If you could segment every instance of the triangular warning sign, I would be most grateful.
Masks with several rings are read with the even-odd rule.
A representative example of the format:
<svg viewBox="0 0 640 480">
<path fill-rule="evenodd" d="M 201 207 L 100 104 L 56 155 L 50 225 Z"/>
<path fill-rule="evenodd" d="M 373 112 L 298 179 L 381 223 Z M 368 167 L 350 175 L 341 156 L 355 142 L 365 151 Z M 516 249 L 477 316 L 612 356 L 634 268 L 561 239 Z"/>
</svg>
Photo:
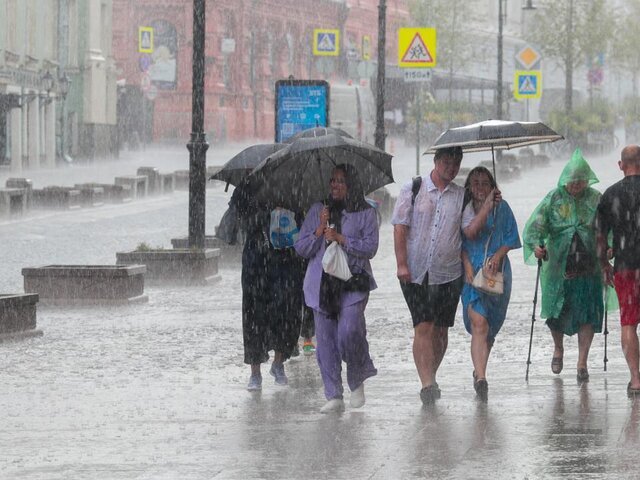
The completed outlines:
<svg viewBox="0 0 640 480">
<path fill-rule="evenodd" d="M 424 64 L 425 63 L 432 63 L 434 60 L 419 33 L 416 33 L 404 54 L 400 62 Z"/>
<path fill-rule="evenodd" d="M 536 94 L 537 90 L 536 83 L 534 80 L 534 77 L 527 75 L 521 77 L 521 80 L 519 88 L 519 93 L 524 95 L 531 94 L 531 95 Z"/>
<path fill-rule="evenodd" d="M 318 44 L 318 50 L 323 51 L 334 51 L 335 49 L 335 45 L 331 35 L 325 33 L 320 36 Z"/>
</svg>

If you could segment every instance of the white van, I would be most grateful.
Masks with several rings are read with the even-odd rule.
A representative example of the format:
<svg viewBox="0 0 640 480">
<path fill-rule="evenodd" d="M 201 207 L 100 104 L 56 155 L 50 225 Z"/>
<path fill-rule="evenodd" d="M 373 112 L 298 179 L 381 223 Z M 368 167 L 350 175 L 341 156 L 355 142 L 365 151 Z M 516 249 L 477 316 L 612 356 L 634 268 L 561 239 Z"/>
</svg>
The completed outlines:
<svg viewBox="0 0 640 480">
<path fill-rule="evenodd" d="M 357 139 L 373 144 L 374 142 L 375 120 L 375 100 L 370 87 L 358 85 L 336 84 L 331 84 L 330 89 L 330 102 L 329 125 L 333 127 L 337 127 L 342 129 Z"/>
</svg>

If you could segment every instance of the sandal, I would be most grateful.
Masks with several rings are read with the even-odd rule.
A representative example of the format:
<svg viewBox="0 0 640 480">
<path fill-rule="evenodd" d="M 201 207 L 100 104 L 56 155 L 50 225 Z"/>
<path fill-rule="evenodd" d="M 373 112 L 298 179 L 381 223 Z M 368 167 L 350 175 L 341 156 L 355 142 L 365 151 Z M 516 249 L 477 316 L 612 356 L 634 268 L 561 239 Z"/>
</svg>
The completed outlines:
<svg viewBox="0 0 640 480">
<path fill-rule="evenodd" d="M 631 382 L 629 382 L 627 388 L 627 396 L 635 398 L 636 396 L 640 396 L 640 388 L 632 388 L 631 386 Z"/>
<path fill-rule="evenodd" d="M 551 369 L 554 374 L 560 374 L 563 368 L 563 358 L 561 357 L 553 357 L 552 360 L 551 365 Z"/>
<path fill-rule="evenodd" d="M 589 374 L 587 368 L 578 368 L 577 371 L 577 380 L 578 384 L 584 383 L 589 381 Z"/>
<path fill-rule="evenodd" d="M 488 383 L 486 379 L 478 379 L 474 381 L 474 389 L 479 400 L 483 402 L 487 402 L 488 398 Z"/>
</svg>

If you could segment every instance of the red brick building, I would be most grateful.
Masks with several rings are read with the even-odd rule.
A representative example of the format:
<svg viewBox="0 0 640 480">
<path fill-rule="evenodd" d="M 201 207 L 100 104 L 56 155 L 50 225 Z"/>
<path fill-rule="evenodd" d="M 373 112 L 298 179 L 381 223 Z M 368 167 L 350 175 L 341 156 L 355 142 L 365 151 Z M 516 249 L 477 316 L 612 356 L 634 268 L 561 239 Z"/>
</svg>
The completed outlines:
<svg viewBox="0 0 640 480">
<path fill-rule="evenodd" d="M 372 65 L 362 65 L 368 55 L 371 63 L 377 61 L 378 0 L 358 0 L 342 1 L 320 0 L 208 0 L 206 4 L 205 91 L 205 128 L 210 142 L 241 140 L 248 137 L 273 138 L 274 124 L 274 82 L 292 75 L 296 78 L 328 79 L 333 81 L 360 80 L 376 70 Z M 193 6 L 192 0 L 113 0 L 113 50 L 119 82 L 118 122 L 122 141 L 135 141 L 140 137 L 152 140 L 187 140 L 191 130 L 191 85 Z M 405 0 L 387 0 L 387 64 L 396 64 L 397 27 L 405 25 L 408 16 Z M 313 56 L 313 31 L 319 28 L 340 30 L 340 54 L 336 57 Z M 153 47 L 151 52 L 147 31 L 139 27 L 151 27 L 153 31 Z"/>
</svg>

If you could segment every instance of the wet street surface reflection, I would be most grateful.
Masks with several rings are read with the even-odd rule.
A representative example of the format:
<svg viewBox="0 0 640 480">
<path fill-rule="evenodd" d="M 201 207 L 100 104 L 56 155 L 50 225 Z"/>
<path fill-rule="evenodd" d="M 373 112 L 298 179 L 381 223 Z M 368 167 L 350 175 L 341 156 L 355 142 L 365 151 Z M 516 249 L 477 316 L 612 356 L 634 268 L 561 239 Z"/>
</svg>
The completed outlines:
<svg viewBox="0 0 640 480">
<path fill-rule="evenodd" d="M 391 226 L 386 222 L 380 230 L 381 246 L 372 266 L 379 288 L 373 292 L 366 312 L 371 355 L 379 373 L 365 383 L 366 405 L 359 409 L 348 408 L 341 415 L 320 415 L 319 409 L 325 401 L 315 356 L 294 358 L 285 364 L 290 386 L 277 387 L 264 364 L 262 393 L 246 392 L 250 368 L 243 364 L 241 318 L 240 268 L 236 260 L 222 262 L 220 283 L 201 287 L 145 287 L 149 303 L 110 308 L 38 306 L 38 326 L 44 333 L 43 337 L 0 344 L 0 479 L 308 479 L 487 479 L 617 479 L 638 478 L 636 451 L 640 445 L 640 401 L 626 398 L 627 369 L 619 344 L 619 315 L 609 316 L 608 371 L 603 371 L 603 335 L 595 336 L 589 360 L 590 382 L 580 385 L 576 383 L 577 339 L 566 339 L 564 370 L 558 377 L 551 372 L 552 340 L 543 321 L 535 323 L 529 383 L 525 379 L 535 269 L 523 265 L 521 251 L 512 252 L 513 293 L 507 319 L 492 352 L 488 368 L 489 402 L 477 402 L 472 383 L 469 336 L 463 329 L 460 310 L 450 334 L 449 349 L 437 377 L 443 396 L 431 408 L 423 409 L 411 349 L 413 334 L 409 315 L 396 279 Z M 114 264 L 116 251 L 132 250 L 141 241 L 170 248 L 170 239 L 186 235 L 188 192 L 175 192 L 171 195 L 88 211 L 40 214 L 24 219 L 0 222 L 0 293 L 22 291 L 21 267 L 57 264 Z M 553 164 L 503 188 L 503 195 L 513 208 L 521 229 L 534 204 L 551 188 L 548 178 L 556 178 L 560 165 Z M 207 227 L 217 225 L 230 197 L 221 184 L 207 191 Z M 616 159 L 602 158 L 592 164 L 606 186 L 619 177 L 607 166 Z M 399 160 L 398 182 L 410 179 L 411 151 L 407 148 L 404 164 Z"/>
</svg>

